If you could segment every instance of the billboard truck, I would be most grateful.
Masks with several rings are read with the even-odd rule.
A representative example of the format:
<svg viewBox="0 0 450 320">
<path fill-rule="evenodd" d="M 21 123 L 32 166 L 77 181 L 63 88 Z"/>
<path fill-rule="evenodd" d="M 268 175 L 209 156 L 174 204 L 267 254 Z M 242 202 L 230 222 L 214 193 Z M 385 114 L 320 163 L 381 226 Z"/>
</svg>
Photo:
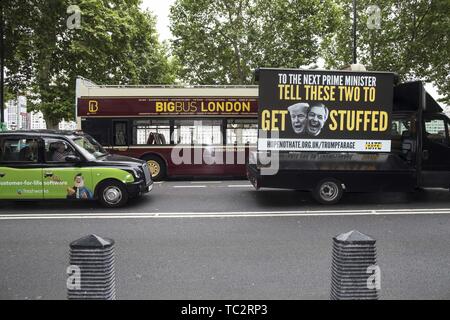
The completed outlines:
<svg viewBox="0 0 450 320">
<path fill-rule="evenodd" d="M 398 83 L 398 78 L 394 73 L 260 68 L 256 73 L 256 78 L 259 83 L 258 137 L 257 150 L 254 160 L 247 164 L 247 177 L 255 188 L 278 188 L 311 191 L 315 199 L 321 203 L 332 204 L 339 201 L 344 192 L 412 191 L 422 187 L 450 188 L 450 157 L 449 120 L 439 105 L 425 90 L 422 82 Z M 276 167 L 278 170 L 264 170 L 269 166 Z"/>
</svg>

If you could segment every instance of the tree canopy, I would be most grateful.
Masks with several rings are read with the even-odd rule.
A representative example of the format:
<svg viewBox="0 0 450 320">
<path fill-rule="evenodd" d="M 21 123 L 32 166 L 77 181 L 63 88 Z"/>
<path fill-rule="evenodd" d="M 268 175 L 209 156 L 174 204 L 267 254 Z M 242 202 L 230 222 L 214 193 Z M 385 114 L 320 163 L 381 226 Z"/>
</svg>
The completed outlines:
<svg viewBox="0 0 450 320">
<path fill-rule="evenodd" d="M 252 72 L 259 66 L 284 67 L 298 67 L 308 65 L 323 57 L 328 68 L 339 68 L 352 62 L 352 0 L 322 1 L 316 0 L 177 0 L 171 8 L 171 30 L 175 39 L 173 43 L 173 53 L 181 63 L 180 78 L 189 83 L 212 84 L 217 83 L 246 84 L 252 82 Z M 397 72 L 402 80 L 418 79 L 433 83 L 444 97 L 444 102 L 450 103 L 450 46 L 449 42 L 450 18 L 450 2 L 446 0 L 380 0 L 375 3 L 369 0 L 357 0 L 358 30 L 357 37 L 359 62 L 366 65 L 369 70 L 380 70 Z M 374 3 L 380 9 L 380 28 L 368 27 L 367 22 L 375 22 L 377 11 L 371 10 Z"/>
<path fill-rule="evenodd" d="M 291 67 L 310 66 L 323 58 L 327 68 L 339 68 L 351 62 L 352 46 L 352 0 L 176 0 L 170 11 L 170 27 L 174 38 L 170 48 L 158 41 L 155 18 L 150 12 L 140 10 L 140 0 L 2 0 L 5 21 L 6 87 L 7 98 L 20 93 L 27 95 L 32 108 L 43 112 L 51 128 L 62 119 L 73 118 L 75 98 L 75 78 L 79 75 L 99 83 L 124 84 L 147 84 L 172 83 L 177 80 L 192 84 L 252 84 L 254 71 L 258 67 Z M 450 2 L 446 0 L 380 0 L 375 3 L 380 9 L 380 28 L 369 27 L 367 23 L 374 19 L 374 11 L 367 10 L 373 2 L 367 0 L 358 0 L 358 60 L 370 70 L 381 70 L 397 72 L 403 80 L 422 80 L 435 84 L 445 103 L 450 104 Z M 74 5 L 78 6 L 80 13 L 79 27 L 71 28 L 76 21 Z"/>
<path fill-rule="evenodd" d="M 171 31 L 174 37 L 173 44 L 173 52 L 180 63 L 180 76 L 185 82 L 200 84 L 252 84 L 253 72 L 259 66 L 284 67 L 297 67 L 314 63 L 320 55 L 320 40 L 329 36 L 334 30 L 338 10 L 340 9 L 330 0 L 177 0 L 171 8 Z"/>
<path fill-rule="evenodd" d="M 171 83 L 175 80 L 175 69 L 168 56 L 168 48 L 158 42 L 155 18 L 151 13 L 139 10 L 140 0 L 81 0 L 77 1 L 61 0 L 4 0 L 5 15 L 6 85 L 9 93 L 24 93 L 30 98 L 29 103 L 34 109 L 42 111 L 49 126 L 53 127 L 62 119 L 72 119 L 75 101 L 75 79 L 79 75 L 100 83 L 125 84 L 148 84 Z M 79 28 L 71 28 L 76 22 L 72 5 L 77 5 L 80 10 Z"/>
<path fill-rule="evenodd" d="M 380 10 L 380 23 L 379 28 L 367 25 L 373 22 L 376 12 L 369 9 L 373 2 L 369 0 L 358 0 L 358 31 L 357 35 L 358 51 L 358 61 L 371 70 L 392 71 L 398 73 L 402 80 L 422 80 L 433 83 L 443 97 L 443 102 L 450 104 L 450 0 L 418 0 L 414 1 L 380 0 L 375 3 Z M 327 66 L 334 68 L 347 64 L 351 61 L 352 46 L 352 23 L 351 25 L 352 0 L 339 0 L 338 5 L 343 8 L 336 34 L 322 43 Z"/>
</svg>

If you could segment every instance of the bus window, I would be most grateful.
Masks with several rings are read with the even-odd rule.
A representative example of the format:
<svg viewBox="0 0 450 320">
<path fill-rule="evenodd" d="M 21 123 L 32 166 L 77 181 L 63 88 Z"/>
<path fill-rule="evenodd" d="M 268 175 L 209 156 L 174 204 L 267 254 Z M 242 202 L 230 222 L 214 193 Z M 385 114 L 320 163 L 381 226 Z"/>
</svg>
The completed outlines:
<svg viewBox="0 0 450 320">
<path fill-rule="evenodd" d="M 89 132 L 89 134 L 103 146 L 111 146 L 113 141 L 112 140 L 112 120 L 105 118 L 89 118 L 82 120 L 82 127 L 84 132 Z"/>
<path fill-rule="evenodd" d="M 238 119 L 234 120 L 228 120 L 227 125 L 226 134 L 227 144 L 241 145 L 248 144 L 252 144 L 250 145 L 256 144 L 257 140 L 257 135 L 258 125 L 256 119 Z"/>
<path fill-rule="evenodd" d="M 174 131 L 174 142 L 177 144 L 186 144 L 209 145 L 222 145 L 222 132 L 221 128 L 222 124 L 222 120 L 175 120 Z"/>
<path fill-rule="evenodd" d="M 166 145 L 170 144 L 170 125 L 169 120 L 134 120 L 133 123 L 133 145 Z"/>
<path fill-rule="evenodd" d="M 127 132 L 127 122 L 119 121 L 115 122 L 114 121 L 113 133 L 114 131 L 113 139 L 114 145 L 117 146 L 126 146 L 127 144 L 127 138 L 126 140 Z"/>
</svg>

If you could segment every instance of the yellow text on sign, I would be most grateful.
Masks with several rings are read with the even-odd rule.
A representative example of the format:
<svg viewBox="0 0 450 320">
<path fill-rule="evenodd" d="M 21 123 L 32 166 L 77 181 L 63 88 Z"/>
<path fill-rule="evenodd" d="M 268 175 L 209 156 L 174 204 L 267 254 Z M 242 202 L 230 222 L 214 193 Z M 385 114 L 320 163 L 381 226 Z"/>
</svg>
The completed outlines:
<svg viewBox="0 0 450 320">
<path fill-rule="evenodd" d="M 329 129 L 332 131 L 340 130 L 338 131 L 361 131 L 368 132 L 366 131 L 377 132 L 383 132 L 387 130 L 389 121 L 388 113 L 384 111 L 356 110 L 331 110 L 330 113 L 330 120 Z"/>
<path fill-rule="evenodd" d="M 285 130 L 287 110 L 264 110 L 261 114 L 261 119 L 262 121 L 261 126 L 262 130 L 269 131 L 283 131 Z"/>
<path fill-rule="evenodd" d="M 92 113 L 96 113 L 99 109 L 98 105 L 98 101 L 94 100 L 89 100 L 88 107 L 89 112 Z"/>
<path fill-rule="evenodd" d="M 279 98 L 281 100 L 301 100 L 300 93 L 300 86 L 298 85 L 288 85 L 280 84 L 279 86 L 278 84 Z"/>
</svg>

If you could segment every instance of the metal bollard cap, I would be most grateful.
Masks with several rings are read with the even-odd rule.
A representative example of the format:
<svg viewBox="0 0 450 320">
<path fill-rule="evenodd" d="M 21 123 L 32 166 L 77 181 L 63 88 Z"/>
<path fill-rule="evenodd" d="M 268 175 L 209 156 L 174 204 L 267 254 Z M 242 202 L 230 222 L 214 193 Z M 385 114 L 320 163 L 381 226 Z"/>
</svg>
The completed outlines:
<svg viewBox="0 0 450 320">
<path fill-rule="evenodd" d="M 333 240 L 340 243 L 351 244 L 375 244 L 376 240 L 367 235 L 364 234 L 356 230 L 353 230 L 346 233 L 341 234 L 334 237 L 333 236 Z"/>
<path fill-rule="evenodd" d="M 103 249 L 108 248 L 114 245 L 114 239 L 102 238 L 94 234 L 91 234 L 91 235 L 81 238 L 70 243 L 70 248 L 75 249 Z"/>
</svg>

